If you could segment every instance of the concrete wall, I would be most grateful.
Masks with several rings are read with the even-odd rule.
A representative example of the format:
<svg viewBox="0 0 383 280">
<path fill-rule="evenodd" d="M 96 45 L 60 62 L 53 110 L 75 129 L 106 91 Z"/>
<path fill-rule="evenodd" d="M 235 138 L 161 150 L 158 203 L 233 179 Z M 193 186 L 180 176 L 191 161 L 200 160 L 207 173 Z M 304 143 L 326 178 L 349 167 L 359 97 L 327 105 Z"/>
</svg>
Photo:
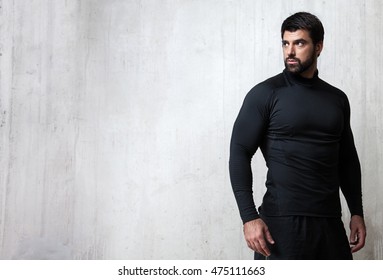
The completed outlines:
<svg viewBox="0 0 383 280">
<path fill-rule="evenodd" d="M 348 93 L 352 109 L 352 125 L 363 168 L 364 198 L 368 236 L 366 248 L 354 257 L 358 259 L 383 259 L 383 211 L 381 206 L 383 174 L 382 52 L 383 2 L 376 0 L 299 0 L 258 1 L 200 0 L 67 0 L 31 0 L 1 0 L 0 6 L 0 258 L 8 259 L 252 259 L 242 236 L 242 227 L 228 177 L 228 150 L 232 126 L 245 95 L 253 85 L 283 69 L 279 32 L 280 24 L 290 14 L 303 10 L 317 14 L 326 27 L 325 48 L 319 61 L 320 76 Z M 260 155 L 256 155 L 254 162 L 257 204 L 264 190 L 265 167 Z M 344 217 L 348 224 L 349 213 L 345 208 Z"/>
</svg>

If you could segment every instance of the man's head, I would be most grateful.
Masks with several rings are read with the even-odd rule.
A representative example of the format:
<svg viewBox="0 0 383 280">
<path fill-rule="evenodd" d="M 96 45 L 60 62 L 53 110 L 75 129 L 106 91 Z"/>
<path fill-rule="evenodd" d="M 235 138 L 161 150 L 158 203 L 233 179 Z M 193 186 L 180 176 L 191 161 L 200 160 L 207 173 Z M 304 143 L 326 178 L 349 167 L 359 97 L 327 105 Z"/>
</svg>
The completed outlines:
<svg viewBox="0 0 383 280">
<path fill-rule="evenodd" d="M 284 54 L 284 58 L 286 69 L 291 72 L 299 74 L 303 76 L 311 77 L 316 70 L 317 58 L 321 53 L 323 46 L 324 31 L 323 26 L 319 19 L 315 16 L 309 13 L 303 12 L 299 12 L 287 18 L 283 23 L 281 29 L 282 43 Z"/>
<path fill-rule="evenodd" d="M 285 31 L 293 32 L 299 30 L 304 30 L 308 31 L 311 39 L 314 45 L 321 42 L 323 43 L 324 37 L 324 29 L 322 24 L 320 20 L 316 16 L 306 12 L 298 12 L 285 19 L 286 20 L 282 23 L 281 30 L 281 34 L 282 40 Z"/>
</svg>

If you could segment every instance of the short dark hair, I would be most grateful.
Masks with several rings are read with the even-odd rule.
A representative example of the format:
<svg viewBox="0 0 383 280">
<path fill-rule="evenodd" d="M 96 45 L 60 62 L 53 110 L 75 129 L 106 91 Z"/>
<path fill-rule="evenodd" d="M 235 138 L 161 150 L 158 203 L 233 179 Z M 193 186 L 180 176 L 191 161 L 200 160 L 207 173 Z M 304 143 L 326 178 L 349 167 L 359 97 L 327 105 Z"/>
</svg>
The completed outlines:
<svg viewBox="0 0 383 280">
<path fill-rule="evenodd" d="M 312 40 L 315 46 L 318 42 L 323 42 L 324 36 L 324 30 L 323 26 L 321 22 L 315 15 L 305 12 L 298 12 L 286 18 L 282 24 L 281 29 L 281 34 L 282 40 L 285 31 L 293 32 L 300 29 L 308 31 Z"/>
</svg>

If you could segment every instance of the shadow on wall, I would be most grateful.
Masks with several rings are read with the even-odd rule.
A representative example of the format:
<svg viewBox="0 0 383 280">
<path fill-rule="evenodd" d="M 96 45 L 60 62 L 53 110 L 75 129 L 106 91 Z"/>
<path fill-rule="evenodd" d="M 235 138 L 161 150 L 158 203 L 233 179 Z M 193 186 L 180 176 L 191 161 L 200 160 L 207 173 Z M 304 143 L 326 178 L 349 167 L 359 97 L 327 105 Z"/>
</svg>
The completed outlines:
<svg viewBox="0 0 383 280">
<path fill-rule="evenodd" d="M 71 248 L 64 244 L 61 244 L 56 241 L 52 239 L 51 240 L 43 238 L 24 240 L 19 244 L 18 249 L 12 259 L 25 260 L 67 260 L 72 259 L 73 254 Z"/>
<path fill-rule="evenodd" d="M 383 235 L 379 228 L 381 228 L 382 223 L 381 222 L 378 226 L 374 226 L 374 224 L 369 221 L 368 220 L 367 228 L 367 244 L 366 256 L 363 257 L 367 260 L 369 256 L 373 256 L 373 259 L 378 260 L 383 260 Z"/>
</svg>

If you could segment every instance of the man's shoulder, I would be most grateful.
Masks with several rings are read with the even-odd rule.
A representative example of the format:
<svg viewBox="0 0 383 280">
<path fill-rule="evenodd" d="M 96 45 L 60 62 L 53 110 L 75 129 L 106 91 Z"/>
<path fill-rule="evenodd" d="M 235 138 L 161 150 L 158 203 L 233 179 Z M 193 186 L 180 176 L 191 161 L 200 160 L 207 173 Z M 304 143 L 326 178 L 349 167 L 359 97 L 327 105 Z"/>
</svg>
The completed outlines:
<svg viewBox="0 0 383 280">
<path fill-rule="evenodd" d="M 325 91 L 331 92 L 338 95 L 343 98 L 347 98 L 346 94 L 342 90 L 335 86 L 321 79 L 319 79 L 321 84 L 322 89 L 327 90 Z"/>
<path fill-rule="evenodd" d="M 255 85 L 250 91 L 250 93 L 255 94 L 270 94 L 279 88 L 286 87 L 287 85 L 286 80 L 282 72 L 261 82 Z"/>
<path fill-rule="evenodd" d="M 262 104 L 265 105 L 269 103 L 277 89 L 281 88 L 286 86 L 286 81 L 283 75 L 283 73 L 279 73 L 281 74 L 276 75 L 261 82 L 254 86 L 248 93 L 245 99 L 245 102 L 253 104 L 258 104 L 258 105 Z"/>
<path fill-rule="evenodd" d="M 280 73 L 263 81 L 256 85 L 255 87 L 266 88 L 274 90 L 279 88 L 287 86 L 286 80 L 283 74 L 284 73 Z"/>
</svg>

